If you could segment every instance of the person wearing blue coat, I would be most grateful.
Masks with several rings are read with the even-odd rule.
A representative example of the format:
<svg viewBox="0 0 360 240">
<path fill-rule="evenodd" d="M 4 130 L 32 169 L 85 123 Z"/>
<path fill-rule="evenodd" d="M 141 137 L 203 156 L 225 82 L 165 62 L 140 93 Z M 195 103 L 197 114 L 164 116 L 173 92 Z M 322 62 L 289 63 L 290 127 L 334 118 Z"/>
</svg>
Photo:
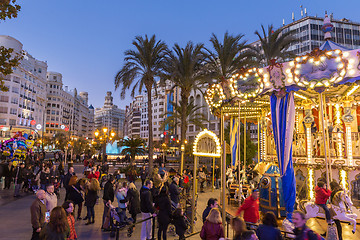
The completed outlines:
<svg viewBox="0 0 360 240">
<path fill-rule="evenodd" d="M 259 240 L 283 240 L 283 238 L 281 234 L 281 231 L 279 230 L 275 214 L 272 212 L 266 212 L 262 220 L 262 222 L 256 231 L 257 237 L 258 235 Z"/>
</svg>

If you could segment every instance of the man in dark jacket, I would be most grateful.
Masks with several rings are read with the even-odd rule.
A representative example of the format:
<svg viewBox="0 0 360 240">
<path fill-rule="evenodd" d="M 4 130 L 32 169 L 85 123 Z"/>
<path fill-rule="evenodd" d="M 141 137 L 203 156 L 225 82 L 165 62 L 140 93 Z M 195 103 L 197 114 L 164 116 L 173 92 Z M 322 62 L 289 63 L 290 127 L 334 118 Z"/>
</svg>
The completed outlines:
<svg viewBox="0 0 360 240">
<path fill-rule="evenodd" d="M 68 200 L 69 193 L 68 189 L 68 185 L 71 177 L 75 175 L 76 175 L 74 171 L 74 168 L 72 167 L 71 166 L 68 170 L 68 172 L 64 177 L 63 185 L 66 191 L 65 200 L 65 201 Z"/>
<path fill-rule="evenodd" d="M 20 193 L 21 186 L 24 181 L 24 169 L 25 165 L 22 161 L 17 167 L 14 173 L 15 174 L 14 177 L 15 190 L 14 191 L 14 197 L 20 197 L 19 191 Z"/>
<path fill-rule="evenodd" d="M 11 161 L 10 161 L 7 166 L 4 167 L 5 184 L 4 190 L 5 188 L 10 189 L 10 185 L 12 180 L 14 169 L 14 168 Z"/>
<path fill-rule="evenodd" d="M 173 181 L 170 185 L 169 190 L 170 197 L 172 205 L 176 208 L 178 207 L 180 198 L 180 192 L 181 192 L 178 186 L 179 182 L 179 178 L 175 177 L 174 177 Z"/>
<path fill-rule="evenodd" d="M 36 194 L 36 199 L 32 204 L 30 208 L 31 214 L 31 222 L 33 230 L 33 232 L 31 240 L 36 240 L 40 239 L 39 236 L 41 230 L 44 225 L 45 221 L 45 214 L 47 210 L 46 207 L 45 201 L 46 195 L 44 190 L 38 190 Z"/>
<path fill-rule="evenodd" d="M 207 217 L 209 213 L 212 208 L 218 208 L 218 202 L 216 198 L 211 198 L 208 200 L 207 207 L 203 212 L 202 217 L 203 222 L 205 222 L 206 218 Z"/>
<path fill-rule="evenodd" d="M 115 183 L 115 179 L 113 175 L 111 175 L 106 183 L 104 187 L 103 196 L 104 207 L 103 218 L 102 225 L 103 223 L 102 229 L 104 229 L 104 223 L 109 211 L 109 206 L 114 200 L 114 188 L 113 184 Z"/>
<path fill-rule="evenodd" d="M 150 190 L 153 186 L 153 182 L 151 180 L 147 180 L 140 190 L 140 206 L 142 214 L 142 218 L 143 220 L 148 218 L 152 216 L 156 216 L 156 214 L 154 214 L 155 210 L 154 206 L 153 201 L 152 195 Z M 141 240 L 152 239 L 151 233 L 152 229 L 152 221 L 150 218 L 148 221 L 144 221 L 142 224 L 141 233 Z"/>
</svg>

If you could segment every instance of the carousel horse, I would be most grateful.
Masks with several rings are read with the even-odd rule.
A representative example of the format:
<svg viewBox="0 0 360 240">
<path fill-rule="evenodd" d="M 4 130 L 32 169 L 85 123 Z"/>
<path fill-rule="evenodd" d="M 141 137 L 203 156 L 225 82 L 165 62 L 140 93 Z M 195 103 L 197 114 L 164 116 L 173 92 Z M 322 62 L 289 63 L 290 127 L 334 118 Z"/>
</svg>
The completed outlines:
<svg viewBox="0 0 360 240">
<path fill-rule="evenodd" d="M 227 169 L 226 175 L 228 179 L 226 183 L 227 188 L 230 187 L 228 186 L 234 182 L 234 180 L 233 169 L 230 167 Z"/>
<path fill-rule="evenodd" d="M 352 203 L 351 199 L 345 190 L 344 191 L 340 191 L 336 193 L 333 199 L 333 201 L 331 205 L 333 209 L 335 213 L 336 214 L 332 217 L 341 221 L 349 222 L 353 225 L 353 229 L 352 232 L 355 233 L 356 229 L 356 223 L 357 215 L 352 212 L 352 207 L 353 203 Z M 316 217 L 321 217 L 325 218 L 325 213 L 323 209 L 319 206 L 315 204 L 311 201 L 304 200 L 300 202 L 301 209 L 302 208 L 306 213 L 306 219 Z"/>
</svg>

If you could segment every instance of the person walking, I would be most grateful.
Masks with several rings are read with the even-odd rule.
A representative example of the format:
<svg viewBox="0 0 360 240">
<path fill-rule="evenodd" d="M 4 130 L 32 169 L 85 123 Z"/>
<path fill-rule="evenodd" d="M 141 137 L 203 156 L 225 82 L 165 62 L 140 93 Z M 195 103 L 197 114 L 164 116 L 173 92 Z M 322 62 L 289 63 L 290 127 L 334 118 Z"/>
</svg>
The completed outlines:
<svg viewBox="0 0 360 240">
<path fill-rule="evenodd" d="M 66 191 L 65 200 L 65 202 L 68 198 L 69 192 L 69 182 L 71 178 L 71 177 L 76 175 L 74 171 L 74 168 L 73 167 L 69 167 L 68 172 L 64 177 L 63 185 Z"/>
<path fill-rule="evenodd" d="M 73 215 L 74 207 L 74 205 L 72 201 L 66 200 L 62 206 L 64 209 L 66 213 L 67 217 L 67 222 L 70 230 L 70 234 L 69 235 L 68 240 L 76 240 L 77 238 L 77 236 L 75 228 L 75 219 Z"/>
<path fill-rule="evenodd" d="M 239 208 L 236 213 L 236 216 L 242 215 L 240 214 L 243 213 L 243 218 L 245 222 L 256 224 L 258 223 L 260 218 L 259 215 L 259 199 L 258 201 L 259 195 L 259 190 L 257 189 L 255 189 L 249 197 L 244 200 L 244 202 Z"/>
<path fill-rule="evenodd" d="M 231 225 L 233 230 L 234 230 L 234 236 L 233 240 L 241 240 L 241 235 L 245 230 L 246 232 L 246 225 L 243 219 L 238 217 L 235 217 L 231 219 L 230 224 Z"/>
<path fill-rule="evenodd" d="M 293 223 L 295 227 L 294 232 L 296 236 L 295 240 L 317 240 L 322 238 L 315 232 L 310 229 L 306 224 L 305 214 L 302 212 L 297 210 L 293 212 L 292 217 Z"/>
<path fill-rule="evenodd" d="M 315 204 L 319 205 L 320 207 L 324 209 L 326 218 L 328 224 L 331 224 L 331 220 L 330 211 L 326 204 L 327 201 L 331 195 L 331 190 L 324 188 L 325 183 L 321 181 L 318 181 L 317 185 L 315 188 Z"/>
<path fill-rule="evenodd" d="M 5 168 L 4 166 L 4 170 L 5 184 L 4 189 L 10 189 L 10 187 L 12 180 L 14 172 L 14 165 L 13 167 L 11 160 Z"/>
<path fill-rule="evenodd" d="M 115 183 L 115 179 L 113 175 L 111 175 L 106 183 L 104 187 L 103 193 L 103 197 L 104 209 L 102 223 L 102 229 L 106 230 L 107 226 L 106 225 L 106 229 L 104 226 L 106 217 L 109 213 L 110 206 L 109 205 L 114 201 L 114 197 L 115 193 L 114 192 L 114 188 L 113 184 Z"/>
<path fill-rule="evenodd" d="M 206 216 L 207 217 L 212 208 L 218 208 L 219 206 L 218 207 L 218 202 L 216 198 L 210 198 L 208 201 L 206 209 L 203 212 L 202 216 L 203 224 L 206 220 Z"/>
<path fill-rule="evenodd" d="M 60 174 L 55 164 L 53 164 L 50 170 L 50 174 L 49 175 L 50 179 L 50 183 L 54 184 L 54 183 L 59 181 L 60 180 L 59 177 L 60 179 Z"/>
<path fill-rule="evenodd" d="M 181 187 L 180 189 L 179 186 L 179 179 L 178 177 L 174 177 L 172 183 L 170 184 L 169 191 L 170 195 L 171 203 L 175 209 L 176 208 L 177 208 L 179 204 L 180 200 Z"/>
<path fill-rule="evenodd" d="M 17 167 L 15 171 L 14 181 L 15 187 L 14 193 L 14 197 L 20 197 L 20 192 L 21 186 L 24 181 L 24 175 L 25 165 L 22 161 Z"/>
<path fill-rule="evenodd" d="M 206 175 L 202 168 L 200 168 L 198 173 L 200 185 L 200 192 L 203 193 L 204 193 L 204 184 L 206 180 Z"/>
<path fill-rule="evenodd" d="M 256 231 L 257 237 L 258 235 L 259 240 L 283 240 L 283 238 L 281 234 L 281 232 L 278 227 L 277 220 L 275 214 L 272 212 L 266 212 L 262 219 L 262 224 L 260 224 Z"/>
<path fill-rule="evenodd" d="M 121 185 L 120 181 L 117 185 L 115 192 L 118 203 L 119 210 L 118 214 L 119 212 L 120 223 L 124 223 L 126 218 L 127 198 L 127 182 L 123 182 Z"/>
<path fill-rule="evenodd" d="M 57 197 L 55 193 L 54 192 L 54 186 L 53 184 L 49 184 L 46 188 L 46 208 L 49 213 L 57 206 Z"/>
<path fill-rule="evenodd" d="M 172 219 L 172 223 L 173 223 L 175 227 L 175 231 L 178 236 L 179 236 L 179 240 L 184 240 L 185 238 L 185 233 L 187 229 L 187 224 L 186 226 L 185 218 L 183 214 L 183 212 L 181 208 L 177 208 L 173 213 Z"/>
<path fill-rule="evenodd" d="M 221 216 L 220 212 L 218 208 L 214 208 L 212 209 L 211 209 L 209 214 L 206 218 L 206 220 L 203 225 L 200 234 L 201 239 L 206 240 L 218 240 L 225 237 L 224 233 L 224 229 L 223 229 Z"/>
<path fill-rule="evenodd" d="M 69 182 L 68 188 L 69 193 L 68 194 L 68 199 L 72 201 L 74 205 L 74 209 L 76 205 L 78 208 L 77 220 L 81 220 L 82 204 L 84 200 L 82 190 L 82 186 L 79 182 L 77 176 L 72 176 Z"/>
<path fill-rule="evenodd" d="M 87 188 L 85 198 L 85 202 L 84 206 L 88 207 L 87 208 L 87 218 L 88 222 L 85 225 L 93 224 L 94 223 L 95 215 L 94 207 L 96 203 L 98 196 L 98 191 L 100 190 L 100 186 L 99 181 L 95 178 L 93 178 L 87 186 Z"/>
<path fill-rule="evenodd" d="M 60 189 L 64 181 L 65 171 L 64 167 L 64 163 L 65 162 L 61 161 L 58 167 L 59 177 L 60 175 L 60 182 L 59 180 L 60 184 Z"/>
<path fill-rule="evenodd" d="M 137 218 L 137 213 L 138 215 L 141 211 L 140 210 L 140 196 L 138 191 L 134 183 L 130 183 L 129 186 L 129 188 L 127 192 L 128 206 L 129 213 L 130 213 L 134 223 L 136 222 Z"/>
<path fill-rule="evenodd" d="M 151 190 L 153 186 L 153 182 L 150 180 L 146 180 L 144 185 L 140 190 L 140 206 L 142 214 L 142 218 L 143 220 L 151 217 L 152 216 L 156 216 L 153 202 L 153 198 L 150 190 Z M 150 220 L 145 221 L 142 223 L 141 234 L 141 240 L 151 239 L 152 237 L 152 232 L 151 234 L 152 228 L 152 219 L 148 219 Z"/>
<path fill-rule="evenodd" d="M 167 234 L 166 236 L 168 226 L 170 222 L 171 218 L 171 212 L 172 214 L 171 207 L 171 203 L 169 198 L 168 191 L 166 186 L 163 186 L 160 191 L 160 193 L 155 203 L 155 207 L 159 210 L 158 213 L 157 217 L 158 223 L 158 240 L 164 239 L 165 240 L 167 239 Z"/>
<path fill-rule="evenodd" d="M 66 212 L 65 211 L 62 207 L 58 206 L 51 211 L 49 223 L 45 224 L 40 233 L 40 239 L 45 240 L 67 240 L 70 234 L 70 229 L 67 220 Z"/>
<path fill-rule="evenodd" d="M 30 208 L 31 216 L 31 222 L 33 230 L 32 236 L 31 240 L 39 240 L 40 238 L 39 239 L 40 232 L 45 223 L 46 203 L 45 196 L 46 198 L 45 192 L 44 190 L 40 190 L 36 192 L 36 198 L 34 202 L 32 204 Z"/>
<path fill-rule="evenodd" d="M 40 183 L 41 189 L 46 190 L 46 186 L 50 183 L 50 171 L 49 167 L 46 167 L 46 165 L 42 171 L 41 170 L 40 177 Z"/>
<path fill-rule="evenodd" d="M 143 186 L 148 175 L 148 172 L 146 171 L 146 167 L 144 164 L 140 172 L 140 175 L 142 183 L 141 187 L 142 186 Z"/>
</svg>

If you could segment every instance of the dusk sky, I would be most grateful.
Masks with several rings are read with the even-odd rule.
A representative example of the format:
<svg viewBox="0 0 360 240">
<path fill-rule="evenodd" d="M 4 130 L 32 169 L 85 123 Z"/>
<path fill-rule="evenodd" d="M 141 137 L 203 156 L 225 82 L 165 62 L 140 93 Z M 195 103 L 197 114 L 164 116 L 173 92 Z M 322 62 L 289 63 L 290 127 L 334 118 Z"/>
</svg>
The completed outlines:
<svg viewBox="0 0 360 240">
<path fill-rule="evenodd" d="M 114 76 L 120 69 L 123 63 L 124 51 L 132 47 L 131 43 L 135 36 L 156 34 L 157 39 L 165 41 L 171 48 L 175 42 L 183 46 L 190 40 L 195 43 L 202 42 L 208 47 L 211 34 L 215 33 L 221 39 L 226 31 L 235 34 L 243 33 L 249 42 L 256 41 L 254 31 L 260 29 L 261 24 L 267 25 L 272 24 L 277 28 L 281 26 L 284 18 L 286 24 L 290 23 L 293 11 L 296 20 L 300 18 L 300 5 L 306 8 L 309 16 L 324 16 L 325 11 L 333 13 L 335 19 L 346 18 L 356 22 L 360 22 L 360 0 L 337 1 L 309 0 L 304 1 L 290 0 L 257 1 L 231 0 L 184 0 L 180 1 L 170 0 L 109 0 L 105 1 L 85 0 L 17 0 L 22 7 L 17 19 L 12 19 L 0 23 L 0 34 L 12 36 L 24 44 L 24 49 L 37 59 L 48 62 L 48 71 L 60 72 L 63 76 L 63 83 L 71 88 L 89 92 L 89 102 L 96 107 L 103 106 L 104 98 L 107 91 L 113 91 L 114 103 L 123 109 L 132 100 L 128 94 L 125 100 L 120 100 L 120 90 L 114 91 Z"/>
</svg>

